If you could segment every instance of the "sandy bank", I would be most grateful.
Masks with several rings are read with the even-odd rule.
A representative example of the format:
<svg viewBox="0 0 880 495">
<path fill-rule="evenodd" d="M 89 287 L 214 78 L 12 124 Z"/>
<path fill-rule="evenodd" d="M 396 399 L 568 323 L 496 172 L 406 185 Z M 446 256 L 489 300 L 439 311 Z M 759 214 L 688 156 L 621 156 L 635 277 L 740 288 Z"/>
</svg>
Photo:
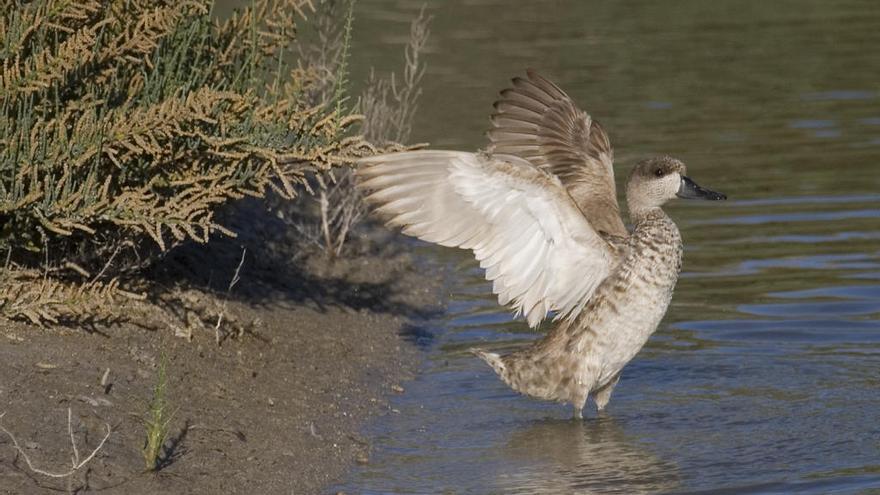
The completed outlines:
<svg viewBox="0 0 880 495">
<path fill-rule="evenodd" d="M 73 430 L 83 457 L 101 440 L 105 423 L 113 432 L 94 460 L 70 480 L 55 480 L 31 472 L 6 435 L 0 436 L 0 493 L 55 493 L 70 489 L 85 493 L 320 493 L 358 462 L 369 462 L 370 441 L 358 435 L 365 423 L 378 415 L 393 414 L 386 401 L 387 395 L 401 392 L 417 367 L 417 350 L 407 339 L 408 327 L 438 301 L 436 286 L 418 270 L 411 258 L 398 250 L 370 256 L 361 255 L 330 268 L 322 262 L 297 264 L 296 272 L 280 268 L 257 251 L 244 266 L 242 280 L 228 306 L 230 314 L 249 323 L 249 331 L 216 345 L 212 328 L 195 329 L 191 340 L 130 323 L 101 328 L 44 329 L 15 323 L 3 323 L 0 334 L 0 411 L 3 425 L 13 432 L 33 462 L 44 469 L 62 471 L 69 467 L 71 452 L 66 409 L 73 410 Z M 175 411 L 167 444 L 167 464 L 156 473 L 145 473 L 141 449 L 144 437 L 143 422 L 163 354 L 167 357 L 168 399 Z"/>
</svg>

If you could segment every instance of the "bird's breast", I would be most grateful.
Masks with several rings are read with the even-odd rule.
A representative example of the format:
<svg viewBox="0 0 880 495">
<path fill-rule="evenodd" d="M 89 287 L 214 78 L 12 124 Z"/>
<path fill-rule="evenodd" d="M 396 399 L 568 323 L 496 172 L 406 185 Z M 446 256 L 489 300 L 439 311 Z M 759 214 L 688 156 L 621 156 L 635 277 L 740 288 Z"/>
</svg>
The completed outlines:
<svg viewBox="0 0 880 495">
<path fill-rule="evenodd" d="M 681 266 L 682 247 L 677 228 L 669 221 L 650 226 L 653 232 L 648 229 L 636 230 L 631 239 L 627 256 L 613 275 L 601 285 L 594 296 L 594 316 L 589 323 L 592 331 L 584 334 L 585 359 L 592 362 L 592 367 L 598 368 L 598 384 L 602 385 L 610 380 L 636 355 L 659 325 L 668 308 Z"/>
</svg>

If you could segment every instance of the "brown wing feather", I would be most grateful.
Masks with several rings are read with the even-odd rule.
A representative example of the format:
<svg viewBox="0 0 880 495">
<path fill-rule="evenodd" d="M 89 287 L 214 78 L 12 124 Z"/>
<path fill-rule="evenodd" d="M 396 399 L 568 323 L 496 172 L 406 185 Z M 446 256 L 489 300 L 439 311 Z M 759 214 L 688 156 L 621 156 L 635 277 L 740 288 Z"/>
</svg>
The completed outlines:
<svg viewBox="0 0 880 495">
<path fill-rule="evenodd" d="M 514 87 L 503 90 L 500 98 L 495 104 L 495 112 L 492 116 L 493 129 L 489 131 L 491 152 L 518 156 L 559 177 L 576 203 L 596 230 L 617 236 L 628 236 L 627 231 L 621 219 L 613 173 L 613 150 L 609 139 L 603 128 L 585 112 L 577 107 L 568 95 L 552 82 L 529 69 L 527 79 L 518 77 L 513 79 Z"/>
</svg>

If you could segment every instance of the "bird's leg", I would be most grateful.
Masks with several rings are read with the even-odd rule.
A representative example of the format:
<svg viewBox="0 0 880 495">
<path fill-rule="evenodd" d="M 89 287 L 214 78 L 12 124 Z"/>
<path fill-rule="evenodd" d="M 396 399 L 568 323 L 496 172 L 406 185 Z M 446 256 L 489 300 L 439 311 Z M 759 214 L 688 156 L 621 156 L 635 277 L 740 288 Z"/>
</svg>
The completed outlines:
<svg viewBox="0 0 880 495">
<path fill-rule="evenodd" d="M 613 390 L 620 378 L 620 372 L 609 381 L 609 382 L 599 389 L 594 392 L 594 400 L 597 406 L 597 410 L 601 412 L 605 409 L 610 399 Z"/>
<path fill-rule="evenodd" d="M 583 419 L 582 411 L 587 401 L 587 394 L 585 393 L 582 398 L 577 398 L 573 401 L 574 411 L 574 419 Z"/>
</svg>

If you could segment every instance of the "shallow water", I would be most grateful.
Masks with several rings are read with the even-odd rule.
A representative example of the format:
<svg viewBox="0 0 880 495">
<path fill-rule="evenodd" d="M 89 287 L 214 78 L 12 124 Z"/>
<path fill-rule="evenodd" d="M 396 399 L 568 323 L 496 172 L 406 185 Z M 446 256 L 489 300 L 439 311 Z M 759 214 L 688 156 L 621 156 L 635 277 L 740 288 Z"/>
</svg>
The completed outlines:
<svg viewBox="0 0 880 495">
<path fill-rule="evenodd" d="M 661 153 L 683 158 L 693 179 L 732 198 L 724 204 L 678 202 L 666 209 L 680 226 L 686 247 L 683 273 L 667 316 L 644 350 L 626 367 L 606 415 L 573 422 L 570 407 L 522 398 L 506 388 L 484 364 L 465 351 L 474 345 L 505 350 L 525 344 L 538 335 L 497 306 L 479 269 L 466 252 L 429 247 L 418 248 L 450 271 L 448 310 L 413 333 L 427 356 L 423 372 L 392 404 L 397 411 L 370 428 L 375 447 L 369 464 L 358 469 L 340 489 L 350 493 L 859 493 L 880 490 L 880 158 L 880 11 L 874 2 L 684 0 L 676 2 L 447 0 L 429 5 L 435 17 L 425 86 L 413 138 L 438 148 L 475 149 L 482 145 L 492 101 L 509 78 L 532 66 L 551 77 L 605 125 L 616 147 L 618 184 L 638 157 Z M 372 64 L 381 72 L 399 66 L 408 23 L 422 1 L 359 0 L 352 79 L 361 78 Z"/>
</svg>

